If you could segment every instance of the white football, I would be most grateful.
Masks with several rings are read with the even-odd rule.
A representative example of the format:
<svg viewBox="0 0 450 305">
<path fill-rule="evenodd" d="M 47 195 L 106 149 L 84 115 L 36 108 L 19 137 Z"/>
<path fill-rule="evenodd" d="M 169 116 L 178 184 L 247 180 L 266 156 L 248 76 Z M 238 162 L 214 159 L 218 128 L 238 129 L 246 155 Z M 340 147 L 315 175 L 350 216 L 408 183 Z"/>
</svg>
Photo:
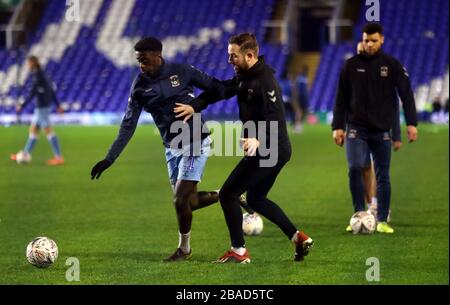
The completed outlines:
<svg viewBox="0 0 450 305">
<path fill-rule="evenodd" d="M 30 153 L 26 153 L 22 151 L 19 151 L 16 155 L 16 162 L 19 164 L 23 164 L 30 163 L 32 158 Z"/>
<path fill-rule="evenodd" d="M 371 214 L 365 211 L 361 211 L 354 214 L 353 214 L 350 220 L 350 225 L 354 234 L 373 234 L 376 228 L 376 221 L 375 217 Z"/>
<path fill-rule="evenodd" d="M 50 266 L 57 260 L 58 254 L 58 248 L 56 244 L 53 240 L 46 237 L 37 237 L 31 241 L 28 245 L 26 249 L 26 255 L 27 259 L 32 265 L 45 268 Z"/>
<path fill-rule="evenodd" d="M 252 214 L 246 213 L 244 214 L 243 215 L 243 231 L 245 235 L 260 235 L 263 229 L 263 221 L 262 219 L 258 214 L 254 213 Z"/>
</svg>

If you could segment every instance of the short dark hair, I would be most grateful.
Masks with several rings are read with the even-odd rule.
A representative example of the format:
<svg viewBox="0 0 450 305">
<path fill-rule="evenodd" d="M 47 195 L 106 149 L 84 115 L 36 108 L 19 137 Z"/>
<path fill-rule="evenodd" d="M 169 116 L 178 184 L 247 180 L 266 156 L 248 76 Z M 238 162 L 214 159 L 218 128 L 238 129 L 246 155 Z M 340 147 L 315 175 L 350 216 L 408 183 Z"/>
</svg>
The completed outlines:
<svg viewBox="0 0 450 305">
<path fill-rule="evenodd" d="M 152 37 L 145 37 L 137 42 L 134 47 L 134 50 L 138 52 L 153 51 L 157 52 L 161 52 L 162 50 L 162 45 L 161 41 L 156 38 Z"/>
<path fill-rule="evenodd" d="M 32 63 L 39 69 L 40 69 L 40 63 L 38 57 L 34 55 L 29 55 L 27 59 Z"/>
<path fill-rule="evenodd" d="M 242 53 L 250 50 L 254 52 L 256 56 L 258 56 L 259 50 L 258 42 L 257 41 L 255 35 L 254 35 L 250 33 L 243 33 L 230 37 L 230 38 L 228 42 L 230 44 L 235 44 L 239 46 Z"/>
<path fill-rule="evenodd" d="M 378 33 L 381 35 L 383 35 L 383 27 L 381 24 L 377 23 L 367 23 L 363 28 L 362 32 L 371 35 L 377 33 Z"/>
</svg>

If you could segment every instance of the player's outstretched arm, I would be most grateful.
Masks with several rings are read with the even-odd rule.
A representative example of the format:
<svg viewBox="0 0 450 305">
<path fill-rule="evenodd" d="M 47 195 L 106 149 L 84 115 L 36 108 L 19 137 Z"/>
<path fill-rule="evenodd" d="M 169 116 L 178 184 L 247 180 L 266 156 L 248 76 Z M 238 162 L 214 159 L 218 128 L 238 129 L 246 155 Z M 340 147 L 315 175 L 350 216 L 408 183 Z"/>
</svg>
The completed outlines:
<svg viewBox="0 0 450 305">
<path fill-rule="evenodd" d="M 202 93 L 188 104 L 177 103 L 173 110 L 176 118 L 183 118 L 183 122 L 187 122 L 192 116 L 196 112 L 200 112 L 208 107 L 208 105 L 212 104 L 224 99 L 227 99 L 237 94 L 236 86 L 233 85 L 234 81 L 233 79 L 231 80 L 221 81 L 220 83 L 215 80 L 214 81 L 219 89 L 210 91 L 205 91 Z"/>
<path fill-rule="evenodd" d="M 97 163 L 91 170 L 91 179 L 97 178 L 98 180 L 103 171 L 104 171 L 111 166 L 113 162 L 117 159 L 133 135 L 137 126 L 140 115 L 142 111 L 143 107 L 137 99 L 138 95 L 135 91 L 139 91 L 135 89 L 136 80 L 132 87 L 132 92 L 129 99 L 125 114 L 122 120 L 117 138 L 115 140 L 111 146 L 105 158 Z"/>
<path fill-rule="evenodd" d="M 205 109 L 210 105 L 222 100 L 226 100 L 238 94 L 238 82 L 236 77 L 226 80 L 219 81 L 212 77 L 209 86 L 204 86 L 196 85 L 200 88 L 204 90 L 198 97 L 188 103 L 193 107 L 195 112 L 200 112 Z"/>
<path fill-rule="evenodd" d="M 112 164 L 117 159 L 132 137 L 136 129 L 138 122 L 139 118 L 143 108 L 142 104 L 138 100 L 140 91 L 142 91 L 142 88 L 136 88 L 135 84 L 134 82 L 132 92 L 130 96 L 126 110 L 120 126 L 118 135 L 117 137 L 111 146 L 105 158 L 104 159 L 108 161 Z"/>
</svg>

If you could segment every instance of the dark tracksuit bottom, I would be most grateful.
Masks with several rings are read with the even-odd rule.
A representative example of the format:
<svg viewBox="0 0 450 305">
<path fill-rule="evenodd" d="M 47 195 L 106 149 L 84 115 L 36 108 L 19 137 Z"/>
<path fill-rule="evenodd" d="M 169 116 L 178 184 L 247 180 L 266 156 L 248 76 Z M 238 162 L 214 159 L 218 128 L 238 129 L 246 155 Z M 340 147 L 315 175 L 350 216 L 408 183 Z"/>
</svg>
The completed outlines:
<svg viewBox="0 0 450 305">
<path fill-rule="evenodd" d="M 366 165 L 366 161 L 369 153 L 373 155 L 377 187 L 376 191 L 378 202 L 378 221 L 386 221 L 390 205 L 391 189 L 389 172 L 391 155 L 391 136 L 389 131 L 384 132 L 380 131 L 371 131 L 364 127 L 353 124 L 348 124 L 347 127 L 345 143 L 346 143 L 346 153 L 349 169 L 349 183 L 355 213 L 356 211 L 365 211 L 364 189 L 362 169 Z"/>
<path fill-rule="evenodd" d="M 279 161 L 274 167 L 260 167 L 260 160 L 256 157 L 244 157 L 238 164 L 229 176 L 220 190 L 219 197 L 229 231 L 233 247 L 241 247 L 245 246 L 242 228 L 242 214 L 239 202 L 239 196 L 247 191 L 247 203 L 254 211 L 262 215 L 278 226 L 290 240 L 297 230 L 297 229 L 277 204 L 267 198 L 267 195 L 274 183 L 279 173 L 286 162 Z"/>
</svg>

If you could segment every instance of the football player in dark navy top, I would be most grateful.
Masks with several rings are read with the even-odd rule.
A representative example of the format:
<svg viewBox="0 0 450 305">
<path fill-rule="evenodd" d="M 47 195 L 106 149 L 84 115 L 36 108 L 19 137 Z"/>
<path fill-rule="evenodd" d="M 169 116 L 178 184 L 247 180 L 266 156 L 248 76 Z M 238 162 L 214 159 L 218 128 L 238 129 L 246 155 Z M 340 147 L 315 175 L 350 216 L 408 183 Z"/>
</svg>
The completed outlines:
<svg viewBox="0 0 450 305">
<path fill-rule="evenodd" d="M 255 36 L 249 33 L 244 33 L 230 38 L 228 47 L 229 61 L 236 73 L 235 78 L 223 82 L 227 87 L 222 96 L 220 92 L 205 92 L 189 105 L 180 106 L 175 109 L 176 114 L 187 118 L 195 112 L 199 112 L 210 104 L 222 99 L 237 95 L 240 119 L 245 126 L 256 126 L 255 130 L 243 129 L 242 142 L 245 156 L 233 170 L 220 190 L 219 197 L 231 238 L 231 249 L 215 262 L 222 263 L 250 263 L 250 258 L 245 246 L 242 225 L 242 217 L 238 200 L 240 195 L 247 191 L 247 204 L 256 212 L 264 216 L 278 226 L 283 232 L 296 246 L 295 260 L 300 262 L 309 251 L 314 241 L 303 232 L 299 231 L 278 205 L 267 198 L 268 194 L 281 170 L 291 157 L 291 146 L 286 127 L 285 114 L 280 87 L 274 75 L 274 70 L 266 64 L 263 57 L 258 57 L 259 48 Z"/>
<path fill-rule="evenodd" d="M 9 158 L 20 163 L 23 161 L 31 161 L 31 153 L 37 141 L 38 134 L 40 129 L 43 129 L 47 138 L 51 145 L 54 154 L 53 158 L 47 161 L 47 165 L 60 165 L 64 164 L 64 160 L 62 156 L 58 138 L 50 122 L 50 116 L 53 103 L 55 103 L 57 107 L 57 112 L 63 113 L 63 110 L 59 102 L 55 92 L 56 87 L 53 83 L 41 68 L 40 62 L 36 56 L 31 56 L 27 58 L 27 65 L 31 73 L 32 81 L 32 86 L 30 91 L 22 104 L 16 107 L 16 112 L 20 113 L 25 107 L 29 103 L 34 99 L 35 103 L 34 113 L 29 130 L 29 136 L 26 144 L 23 150 L 16 154 L 12 154 Z"/>
<path fill-rule="evenodd" d="M 391 136 L 390 131 L 398 115 L 396 109 L 398 102 L 397 93 L 402 102 L 407 128 L 407 134 L 409 142 L 417 141 L 417 119 L 414 96 L 411 87 L 408 73 L 398 60 L 382 51 L 381 47 L 384 42 L 383 29 L 381 25 L 376 23 L 369 23 L 363 29 L 363 36 L 362 40 L 364 52 L 347 60 L 340 75 L 337 94 L 333 112 L 332 128 L 334 141 L 337 145 L 342 146 L 345 138 L 347 159 L 349 164 L 349 170 L 350 188 L 355 212 L 364 211 L 364 189 L 361 170 L 369 152 L 373 155 L 377 184 L 378 211 L 377 216 L 377 231 L 383 233 L 393 233 L 394 229 L 386 222 L 390 205 L 391 189 L 389 173 L 391 154 Z"/>
<path fill-rule="evenodd" d="M 117 136 L 105 158 L 96 164 L 91 171 L 91 179 L 99 178 L 102 172 L 110 166 L 116 160 L 131 138 L 136 128 L 142 109 L 150 113 L 161 135 L 163 141 L 169 174 L 169 179 L 174 192 L 174 204 L 177 214 L 179 230 L 179 244 L 174 254 L 168 257 L 165 261 L 176 261 L 189 259 L 191 255 L 190 242 L 190 234 L 192 218 L 192 211 L 218 201 L 218 192 L 197 192 L 197 184 L 201 179 L 208 156 L 211 141 L 209 135 L 209 131 L 204 126 L 204 121 L 200 122 L 202 132 L 197 136 L 192 134 L 195 130 L 191 118 L 184 127 L 189 126 L 188 133 L 184 132 L 183 121 L 175 117 L 173 110 L 176 102 L 190 103 L 194 98 L 194 87 L 219 92 L 225 88 L 218 81 L 189 65 L 166 62 L 162 56 L 162 44 L 157 38 L 149 37 L 141 40 L 134 47 L 137 61 L 140 67 L 141 71 L 133 83 L 127 107 Z M 198 143 L 198 151 L 192 148 Z M 181 135 L 183 141 L 178 141 Z"/>
<path fill-rule="evenodd" d="M 362 174 L 364 183 L 365 197 L 368 209 L 368 212 L 377 217 L 377 206 L 378 208 L 376 193 L 376 181 L 372 155 L 368 154 L 366 158 L 365 164 L 362 170 Z M 401 135 L 400 118 L 399 107 L 399 103 L 395 103 L 395 112 L 396 110 L 394 124 L 392 128 L 392 143 L 394 152 L 399 151 L 402 145 Z M 356 54 L 360 54 L 364 52 L 363 44 L 360 40 L 357 45 L 357 50 Z M 389 210 L 387 221 L 389 223 L 391 211 Z M 352 231 L 351 226 L 347 226 L 347 231 L 350 232 Z"/>
</svg>

